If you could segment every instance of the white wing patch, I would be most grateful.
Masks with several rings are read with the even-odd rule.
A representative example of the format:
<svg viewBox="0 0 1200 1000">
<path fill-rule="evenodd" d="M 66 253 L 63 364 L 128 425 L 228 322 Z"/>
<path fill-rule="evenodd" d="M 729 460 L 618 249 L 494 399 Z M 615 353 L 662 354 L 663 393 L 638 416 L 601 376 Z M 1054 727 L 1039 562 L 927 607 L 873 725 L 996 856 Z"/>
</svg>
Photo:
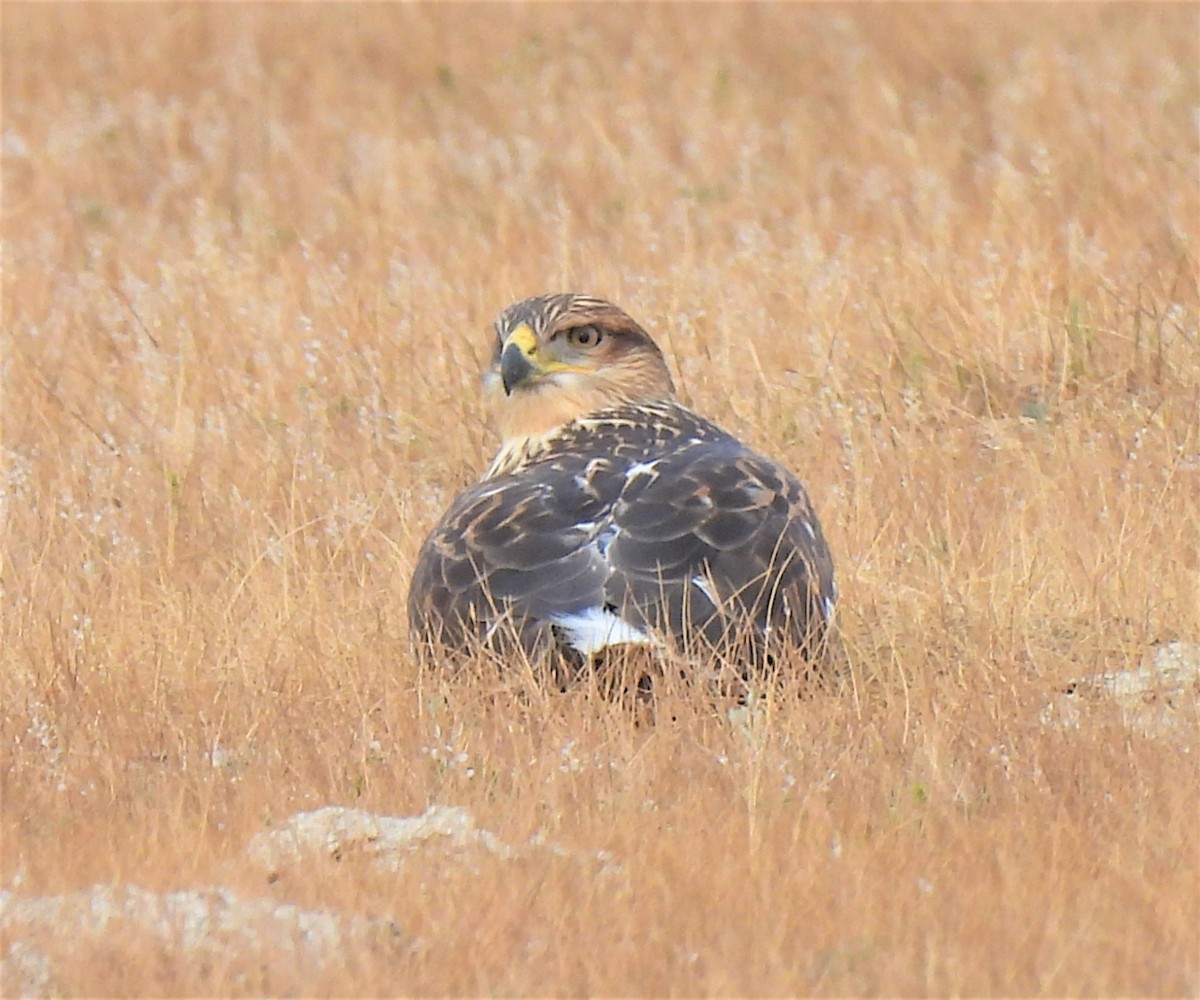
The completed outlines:
<svg viewBox="0 0 1200 1000">
<path fill-rule="evenodd" d="M 625 473 L 625 478 L 626 482 L 630 482 L 639 475 L 656 475 L 655 470 L 659 460 L 650 460 L 652 461 L 639 462 L 629 466 Z"/>
<path fill-rule="evenodd" d="M 596 549 L 602 558 L 607 559 L 608 550 L 612 543 L 620 533 L 620 529 L 616 526 L 609 523 L 602 528 L 597 534 L 594 542 Z"/>
<path fill-rule="evenodd" d="M 582 655 L 589 656 L 611 645 L 626 644 L 654 644 L 647 633 L 625 621 L 612 612 L 600 607 L 593 607 L 579 613 L 552 616 L 551 621 L 565 632 L 568 644 Z"/>
<path fill-rule="evenodd" d="M 720 608 L 720 603 L 717 598 L 711 583 L 707 578 L 697 575 L 692 578 L 691 583 L 710 601 L 714 608 Z"/>
</svg>

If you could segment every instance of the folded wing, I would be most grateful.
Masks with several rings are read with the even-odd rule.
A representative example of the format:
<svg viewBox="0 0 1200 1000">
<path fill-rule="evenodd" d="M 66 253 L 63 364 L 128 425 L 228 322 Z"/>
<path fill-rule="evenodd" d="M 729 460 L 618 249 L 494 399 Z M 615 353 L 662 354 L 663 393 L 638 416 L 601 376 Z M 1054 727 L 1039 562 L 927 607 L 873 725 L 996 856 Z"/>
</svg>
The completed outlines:
<svg viewBox="0 0 1200 1000">
<path fill-rule="evenodd" d="M 754 453 L 705 422 L 704 433 L 678 438 L 666 449 L 629 449 L 627 421 L 593 428 L 588 455 L 564 452 L 468 489 L 455 501 L 421 551 L 409 598 L 410 623 L 418 640 L 454 649 L 471 637 L 498 646 L 513 640 L 529 653 L 552 646 L 579 662 L 611 645 L 630 643 L 688 645 L 699 640 L 714 648 L 750 639 L 751 645 L 778 638 L 801 644 L 817 639 L 828 626 L 835 598 L 832 559 L 803 486 L 779 465 Z"/>
</svg>

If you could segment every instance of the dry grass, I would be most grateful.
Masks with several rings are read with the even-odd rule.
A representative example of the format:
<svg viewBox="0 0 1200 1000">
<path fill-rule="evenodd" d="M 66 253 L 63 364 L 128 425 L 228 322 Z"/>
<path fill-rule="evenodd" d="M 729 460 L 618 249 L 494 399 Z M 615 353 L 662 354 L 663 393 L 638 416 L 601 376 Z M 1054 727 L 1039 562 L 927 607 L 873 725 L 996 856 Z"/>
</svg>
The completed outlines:
<svg viewBox="0 0 1200 1000">
<path fill-rule="evenodd" d="M 197 962 L 147 941 L 37 939 L 65 993 L 1174 994 L 1200 991 L 1196 740 L 1151 740 L 1102 712 L 1074 732 L 1042 726 L 1040 708 L 1067 679 L 1137 663 L 1154 640 L 1200 639 L 1200 382 L 1196 7 L 749 7 L 5 6 L 3 13 L 4 244 L 2 553 L 2 884 L 22 898 L 117 882 L 167 890 L 223 884 L 245 895 L 395 919 L 404 941 L 340 955 L 318 976 Z M 688 401 L 795 468 L 809 484 L 838 559 L 854 684 L 844 695 L 772 699 L 748 722 L 681 697 L 658 727 L 641 726 L 600 698 L 418 677 L 407 648 L 403 598 L 417 547 L 442 506 L 490 457 L 476 383 L 491 316 L 515 297 L 565 288 L 613 297 L 659 337 Z M 540 832 L 575 851 L 609 850 L 621 867 L 600 876 L 571 855 L 409 866 L 393 875 L 349 863 L 267 883 L 242 852 L 251 835 L 299 810 L 334 803 L 405 816 L 436 802 L 463 806 L 508 843 Z"/>
</svg>

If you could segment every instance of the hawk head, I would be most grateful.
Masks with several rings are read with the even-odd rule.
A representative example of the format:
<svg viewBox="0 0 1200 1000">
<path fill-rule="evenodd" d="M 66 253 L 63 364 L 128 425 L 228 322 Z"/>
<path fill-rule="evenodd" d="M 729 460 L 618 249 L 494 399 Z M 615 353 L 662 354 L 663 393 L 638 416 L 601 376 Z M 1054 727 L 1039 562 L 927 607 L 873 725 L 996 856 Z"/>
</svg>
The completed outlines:
<svg viewBox="0 0 1200 1000">
<path fill-rule="evenodd" d="M 655 402 L 674 396 L 674 386 L 661 351 L 641 326 L 618 307 L 604 300 L 577 294 L 557 294 L 528 298 L 505 309 L 495 320 L 496 344 L 492 361 L 484 376 L 484 392 L 498 431 L 506 445 L 544 438 L 562 425 L 599 410 L 621 404 Z"/>
</svg>

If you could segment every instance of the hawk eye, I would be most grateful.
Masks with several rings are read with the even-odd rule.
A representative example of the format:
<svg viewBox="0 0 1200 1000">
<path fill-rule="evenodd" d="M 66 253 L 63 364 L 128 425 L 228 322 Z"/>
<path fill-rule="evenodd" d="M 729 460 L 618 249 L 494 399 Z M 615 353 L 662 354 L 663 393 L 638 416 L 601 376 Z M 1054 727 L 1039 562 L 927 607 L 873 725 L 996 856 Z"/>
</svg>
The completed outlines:
<svg viewBox="0 0 1200 1000">
<path fill-rule="evenodd" d="M 585 349 L 595 348 L 603 339 L 603 335 L 595 326 L 583 325 L 571 329 L 568 334 L 568 340 L 573 346 Z"/>
</svg>

